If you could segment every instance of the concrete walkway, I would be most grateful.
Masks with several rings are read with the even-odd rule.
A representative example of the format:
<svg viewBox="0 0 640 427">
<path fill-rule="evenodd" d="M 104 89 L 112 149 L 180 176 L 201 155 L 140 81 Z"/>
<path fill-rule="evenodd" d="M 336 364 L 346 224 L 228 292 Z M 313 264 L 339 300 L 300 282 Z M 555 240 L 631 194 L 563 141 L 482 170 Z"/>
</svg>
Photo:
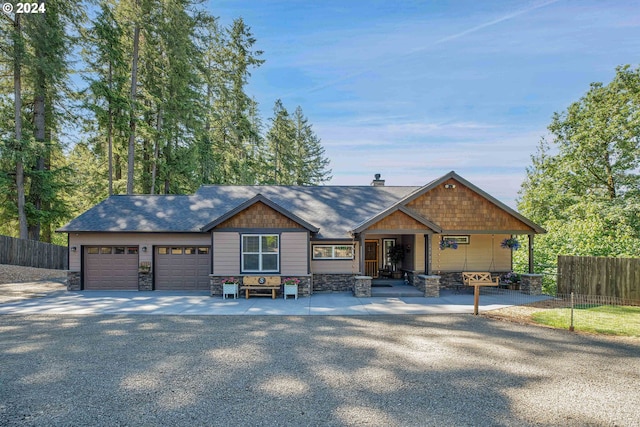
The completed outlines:
<svg viewBox="0 0 640 427">
<path fill-rule="evenodd" d="M 175 315 L 341 315 L 438 314 L 456 313 L 460 314 L 473 313 L 473 295 L 468 293 L 456 294 L 451 291 L 442 290 L 440 298 L 408 297 L 383 297 L 357 298 L 348 293 L 315 294 L 310 297 L 302 297 L 297 300 L 291 298 L 287 299 L 253 298 L 225 299 L 209 296 L 207 292 L 199 292 L 155 291 L 151 292 L 123 291 L 107 291 L 55 292 L 45 297 L 31 299 L 0 305 L 0 314 L 152 314 Z M 480 312 L 548 299 L 548 296 L 530 296 L 515 292 L 501 292 L 482 294 L 480 298 Z"/>
</svg>

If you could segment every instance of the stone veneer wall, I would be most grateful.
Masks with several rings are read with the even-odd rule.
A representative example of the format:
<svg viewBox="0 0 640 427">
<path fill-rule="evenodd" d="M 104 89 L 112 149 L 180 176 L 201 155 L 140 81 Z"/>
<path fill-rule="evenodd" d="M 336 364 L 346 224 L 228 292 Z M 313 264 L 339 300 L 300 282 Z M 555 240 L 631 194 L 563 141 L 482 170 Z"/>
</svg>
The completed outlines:
<svg viewBox="0 0 640 427">
<path fill-rule="evenodd" d="M 288 275 L 282 277 L 292 278 L 296 278 L 300 280 L 300 284 L 298 286 L 298 296 L 310 296 L 312 288 L 313 278 L 312 276 L 294 276 Z M 209 275 L 210 279 L 210 296 L 222 296 L 222 283 L 223 279 L 230 277 L 229 275 Z M 278 294 L 282 295 L 283 290 L 281 284 L 281 288 Z M 242 279 L 242 276 L 237 276 L 238 278 Z M 239 284 L 242 286 L 242 283 Z M 242 294 L 242 290 L 240 293 Z"/>
<path fill-rule="evenodd" d="M 70 291 L 77 291 L 81 290 L 81 272 L 69 271 L 67 273 L 67 290 Z"/>
<path fill-rule="evenodd" d="M 520 292 L 531 295 L 538 295 L 542 294 L 542 274 L 521 274 Z"/>
<path fill-rule="evenodd" d="M 152 291 L 153 289 L 153 276 L 152 272 L 138 272 L 138 290 L 141 291 Z"/>
<path fill-rule="evenodd" d="M 357 276 L 353 279 L 355 280 L 353 287 L 353 293 L 355 297 L 371 297 L 371 288 L 372 276 Z"/>
<path fill-rule="evenodd" d="M 334 274 L 318 273 L 313 273 L 313 292 L 352 292 L 355 281 L 353 274 L 344 274 L 338 273 Z"/>
<path fill-rule="evenodd" d="M 440 297 L 440 276 L 434 275 L 426 275 L 420 274 L 418 275 L 414 275 L 414 286 L 418 289 L 424 292 L 425 297 Z"/>
</svg>

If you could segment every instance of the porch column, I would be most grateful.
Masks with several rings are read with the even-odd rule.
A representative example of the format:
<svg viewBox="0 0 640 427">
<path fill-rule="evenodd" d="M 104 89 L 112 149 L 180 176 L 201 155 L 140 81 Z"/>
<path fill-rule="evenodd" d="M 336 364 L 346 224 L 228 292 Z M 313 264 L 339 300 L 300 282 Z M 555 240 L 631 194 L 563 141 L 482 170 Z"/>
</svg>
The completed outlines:
<svg viewBox="0 0 640 427">
<path fill-rule="evenodd" d="M 361 275 L 365 275 L 365 238 L 364 233 L 360 233 L 358 237 L 359 245 L 359 251 L 360 255 L 359 262 L 359 271 Z"/>
<path fill-rule="evenodd" d="M 529 263 L 528 268 L 528 273 L 533 275 L 534 271 L 534 254 L 533 250 L 534 240 L 534 235 L 529 233 L 528 238 L 528 259 Z"/>
<path fill-rule="evenodd" d="M 432 271 L 431 270 L 430 256 L 431 240 L 431 234 L 425 234 L 424 237 L 424 255 L 425 259 L 424 262 L 424 267 L 425 275 L 431 275 Z"/>
</svg>

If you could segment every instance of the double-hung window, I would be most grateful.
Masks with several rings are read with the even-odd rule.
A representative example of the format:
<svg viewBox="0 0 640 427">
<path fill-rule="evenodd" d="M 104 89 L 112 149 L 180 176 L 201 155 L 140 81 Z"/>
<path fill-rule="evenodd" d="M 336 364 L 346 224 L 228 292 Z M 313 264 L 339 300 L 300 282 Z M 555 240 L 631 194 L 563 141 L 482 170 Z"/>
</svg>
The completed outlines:
<svg viewBox="0 0 640 427">
<path fill-rule="evenodd" d="M 279 272 L 279 235 L 255 234 L 246 234 L 242 236 L 242 246 L 241 250 L 242 254 L 242 272 Z"/>
</svg>

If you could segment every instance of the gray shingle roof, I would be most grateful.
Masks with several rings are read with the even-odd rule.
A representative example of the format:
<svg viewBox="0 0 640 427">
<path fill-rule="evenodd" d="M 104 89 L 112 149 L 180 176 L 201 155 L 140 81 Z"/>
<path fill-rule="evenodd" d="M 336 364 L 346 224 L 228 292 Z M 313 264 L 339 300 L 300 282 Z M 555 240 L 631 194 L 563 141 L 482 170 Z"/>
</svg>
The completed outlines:
<svg viewBox="0 0 640 427">
<path fill-rule="evenodd" d="M 260 194 L 319 229 L 318 238 L 349 238 L 348 232 L 356 226 L 391 206 L 420 187 L 366 186 L 226 186 L 212 185 L 202 187 L 192 196 L 159 195 L 153 196 L 130 196 L 122 195 L 112 196 L 82 214 L 57 231 L 64 232 L 200 232 L 201 228 L 243 203 Z"/>
</svg>

